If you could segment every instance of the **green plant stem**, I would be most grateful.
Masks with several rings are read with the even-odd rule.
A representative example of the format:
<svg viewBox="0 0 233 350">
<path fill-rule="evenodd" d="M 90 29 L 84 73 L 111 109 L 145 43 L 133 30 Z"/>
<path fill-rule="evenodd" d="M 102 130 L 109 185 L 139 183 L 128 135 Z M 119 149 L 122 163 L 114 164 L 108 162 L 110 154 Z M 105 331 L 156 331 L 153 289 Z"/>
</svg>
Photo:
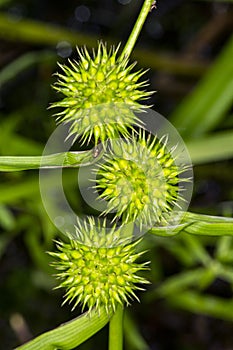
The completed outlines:
<svg viewBox="0 0 233 350">
<path fill-rule="evenodd" d="M 0 171 L 15 171 L 35 169 L 44 168 L 56 168 L 61 167 L 65 168 L 83 166 L 89 165 L 97 160 L 103 154 L 101 153 L 98 157 L 94 158 L 93 151 L 89 151 L 71 152 L 65 152 L 42 156 L 4 156 L 0 157 Z"/>
<path fill-rule="evenodd" d="M 0 156 L 0 171 L 18 171 L 52 167 L 56 168 L 59 167 L 78 167 L 82 161 L 82 165 L 87 165 L 100 158 L 99 157 L 95 159 L 92 151 L 84 151 L 82 152 L 70 152 L 53 154 L 45 156 Z M 232 145 L 233 135 L 233 130 L 220 132 L 195 140 L 188 141 L 187 145 L 193 164 L 200 164 L 214 161 L 227 159 L 233 156 L 233 149 Z M 17 142 L 17 136 L 15 134 L 13 142 Z M 33 143 L 31 147 L 35 147 Z"/>
<path fill-rule="evenodd" d="M 120 57 L 120 60 L 129 57 L 133 49 L 139 35 L 142 29 L 144 23 L 151 9 L 152 5 L 154 1 L 152 0 L 145 0 L 137 20 L 135 24 L 127 42 L 124 48 Z M 109 325 L 109 350 L 123 350 L 123 307 L 118 306 L 117 310 L 111 319 Z"/>
<path fill-rule="evenodd" d="M 171 226 L 167 228 L 161 228 L 155 227 L 150 229 L 149 233 L 157 236 L 170 237 L 174 235 L 178 234 L 182 232 L 187 233 L 192 235 L 213 236 L 225 236 L 223 235 L 233 236 L 233 218 L 213 216 L 193 213 L 189 212 L 186 212 L 182 220 L 180 225 L 175 226 L 174 229 Z"/>
<path fill-rule="evenodd" d="M 124 310 L 122 306 L 120 304 L 117 308 L 116 312 L 113 315 L 109 323 L 109 350 L 122 350 L 123 348 L 123 312 Z"/>
<path fill-rule="evenodd" d="M 129 57 L 132 51 L 135 44 L 140 33 L 144 23 L 151 9 L 152 5 L 154 1 L 152 0 L 145 0 L 137 20 L 132 31 L 124 48 L 121 55 L 120 60 L 126 57 L 127 58 Z"/>
</svg>

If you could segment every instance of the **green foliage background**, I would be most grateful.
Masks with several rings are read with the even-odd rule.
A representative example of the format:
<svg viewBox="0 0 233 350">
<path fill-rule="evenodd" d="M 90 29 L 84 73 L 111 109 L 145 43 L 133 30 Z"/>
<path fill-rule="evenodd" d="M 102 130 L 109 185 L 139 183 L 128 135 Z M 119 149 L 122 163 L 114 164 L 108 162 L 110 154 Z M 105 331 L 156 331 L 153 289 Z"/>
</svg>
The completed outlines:
<svg viewBox="0 0 233 350">
<path fill-rule="evenodd" d="M 150 102 L 159 113 L 166 115 L 184 138 L 194 164 L 195 187 L 190 212 L 232 217 L 233 209 L 232 161 L 233 151 L 233 124 L 232 111 L 233 89 L 233 39 L 231 35 L 231 23 L 233 12 L 231 1 L 177 1 L 158 2 L 158 9 L 150 15 L 133 55 L 140 67 L 151 68 L 147 74 L 152 86 L 157 92 Z M 111 43 L 124 42 L 133 24 L 141 4 L 136 0 L 124 6 L 117 1 L 71 1 L 65 4 L 61 2 L 1 0 L 0 5 L 0 131 L 0 156 L 40 155 L 47 139 L 56 126 L 47 106 L 58 98 L 49 86 L 55 81 L 56 62 L 66 62 L 65 51 L 60 50 L 58 43 L 67 42 L 65 48 L 72 49 L 71 57 L 75 57 L 74 45 L 96 46 L 99 38 Z M 231 220 L 189 214 L 185 220 L 183 229 L 170 238 L 155 230 L 143 242 L 151 263 L 151 271 L 148 276 L 152 283 L 147 293 L 141 295 L 142 305 L 134 304 L 128 311 L 125 319 L 126 349 L 151 349 L 156 347 L 163 349 L 230 349 L 233 343 L 232 331 L 233 311 L 232 289 L 233 285 L 233 228 Z M 56 283 L 52 276 L 53 270 L 49 264 L 51 258 L 44 252 L 53 249 L 53 241 L 59 234 L 48 218 L 40 199 L 37 169 L 23 172 L 5 172 L 0 175 L 0 342 L 3 349 L 11 349 L 29 338 L 54 327 L 78 315 L 79 309 L 71 314 L 69 307 L 61 307 L 62 293 L 52 290 Z M 64 171 L 64 184 L 69 201 L 77 211 L 81 210 L 82 204 L 76 181 L 77 172 L 73 169 Z M 86 349 L 104 348 L 104 330 L 79 348 Z M 86 6 L 92 15 L 86 22 L 77 21 L 77 6 Z M 19 320 L 23 320 L 23 330 L 18 328 Z"/>
</svg>

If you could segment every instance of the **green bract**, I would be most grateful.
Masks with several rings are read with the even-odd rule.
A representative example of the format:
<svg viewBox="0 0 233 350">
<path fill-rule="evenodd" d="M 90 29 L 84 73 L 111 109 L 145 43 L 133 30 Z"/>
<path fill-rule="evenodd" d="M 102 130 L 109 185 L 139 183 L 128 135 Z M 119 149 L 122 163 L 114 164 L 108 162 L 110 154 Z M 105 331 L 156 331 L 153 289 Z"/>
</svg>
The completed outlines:
<svg viewBox="0 0 233 350">
<path fill-rule="evenodd" d="M 115 230 L 114 228 L 107 232 L 106 225 L 106 220 L 100 227 L 100 221 L 94 226 L 94 220 L 91 219 L 83 225 L 80 222 L 76 228 L 77 239 L 71 238 L 69 243 L 58 242 L 59 253 L 49 253 L 58 260 L 53 265 L 60 271 L 57 275 L 61 282 L 58 288 L 63 287 L 67 289 L 64 302 L 70 301 L 74 301 L 73 309 L 80 304 L 85 308 L 86 305 L 89 311 L 95 307 L 98 308 L 103 306 L 108 313 L 111 310 L 115 311 L 117 304 L 129 304 L 129 299 L 137 298 L 134 291 L 138 289 L 143 290 L 138 284 L 149 283 L 144 278 L 137 275 L 137 272 L 146 269 L 147 263 L 138 264 L 134 261 L 144 253 L 136 253 L 135 250 L 138 241 L 132 244 L 120 245 L 109 248 L 105 246 L 106 242 L 102 239 L 102 246 L 96 245 L 99 235 L 105 233 L 107 244 L 111 241 L 110 235 L 114 241 L 119 235 L 114 236 Z M 80 239 L 88 242 L 88 245 L 93 239 L 93 247 L 80 242 Z"/>
<path fill-rule="evenodd" d="M 141 70 L 133 73 L 133 69 L 136 63 L 128 66 L 128 59 L 121 59 L 117 58 L 117 54 L 119 47 L 117 49 L 111 48 L 108 52 L 105 45 L 100 42 L 97 52 L 93 51 L 93 56 L 91 57 L 86 48 L 78 50 L 80 62 L 70 61 L 70 66 L 60 66 L 64 74 L 58 74 L 59 80 L 54 87 L 65 96 L 62 100 L 52 105 L 52 107 L 60 107 L 64 109 L 56 115 L 59 122 L 71 123 L 70 132 L 76 140 L 79 136 L 83 142 L 89 142 L 93 136 L 96 145 L 99 141 L 104 141 L 109 138 L 117 137 L 121 135 L 128 136 L 128 128 L 133 128 L 133 125 L 141 125 L 140 120 L 136 117 L 135 112 L 141 112 L 145 106 L 141 105 L 139 101 L 147 98 L 152 94 L 141 89 L 147 85 L 146 82 L 139 82 L 140 77 L 146 72 Z"/>
<path fill-rule="evenodd" d="M 131 139 L 125 140 L 119 139 L 113 144 L 112 151 L 107 154 L 104 158 L 105 162 L 101 163 L 95 170 L 97 175 L 95 186 L 99 194 L 99 197 L 107 201 L 105 213 L 115 212 L 114 220 L 121 217 L 123 223 L 135 222 L 141 228 L 149 228 L 158 225 L 168 225 L 167 217 L 174 207 L 182 198 L 180 191 L 180 183 L 187 180 L 179 178 L 179 175 L 187 169 L 187 167 L 177 167 L 172 151 L 166 149 L 167 138 L 159 139 L 150 135 L 147 137 L 143 130 L 137 138 L 134 134 Z"/>
</svg>

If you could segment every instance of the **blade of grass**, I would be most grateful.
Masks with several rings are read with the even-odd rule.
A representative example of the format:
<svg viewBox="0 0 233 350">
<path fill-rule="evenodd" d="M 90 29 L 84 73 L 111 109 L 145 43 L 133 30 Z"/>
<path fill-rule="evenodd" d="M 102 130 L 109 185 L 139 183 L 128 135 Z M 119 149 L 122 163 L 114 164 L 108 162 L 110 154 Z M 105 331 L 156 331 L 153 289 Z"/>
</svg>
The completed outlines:
<svg viewBox="0 0 233 350">
<path fill-rule="evenodd" d="M 40 232 L 36 232 L 36 230 L 31 228 L 30 227 L 29 231 L 24 234 L 24 240 L 28 250 L 28 254 L 29 254 L 34 265 L 35 266 L 37 266 L 40 270 L 45 272 L 49 275 L 52 275 L 54 272 L 54 268 L 50 265 L 51 261 L 50 257 L 45 253 L 45 249 L 41 243 L 41 237 Z"/>
<path fill-rule="evenodd" d="M 53 330 L 46 332 L 29 342 L 24 345 L 17 347 L 16 350 L 49 350 L 58 349 L 63 350 L 68 349 L 72 349 L 76 347 L 88 339 L 102 328 L 107 324 L 111 316 L 102 308 L 97 313 L 95 310 L 84 314 L 77 318 L 62 325 L 61 325 Z"/>
<path fill-rule="evenodd" d="M 185 271 L 178 274 L 174 276 L 172 276 L 166 279 L 166 281 L 162 283 L 162 285 L 147 293 L 144 298 L 148 302 L 149 302 L 155 299 L 153 298 L 163 297 L 167 297 L 174 294 L 178 294 L 182 292 L 186 289 L 199 284 L 200 280 L 204 278 L 208 272 L 205 268 L 197 268 L 199 269 Z"/>
<path fill-rule="evenodd" d="M 23 55 L 16 59 L 5 67 L 0 71 L 0 86 L 2 86 L 6 83 L 12 79 L 15 79 L 16 76 L 24 70 L 40 62 L 51 62 L 51 64 L 55 65 L 56 63 L 56 58 L 55 54 L 49 51 L 43 51 L 39 52 L 33 52 L 27 53 Z"/>
<path fill-rule="evenodd" d="M 31 154 L 35 155 L 39 155 L 42 153 L 43 149 L 43 145 L 31 139 L 21 136 L 20 136 L 13 132 L 12 131 L 11 136 L 8 140 L 4 136 L 4 139 L 8 141 L 3 144 L 1 139 L 0 148 L 1 153 L 5 156 L 12 155 L 10 154 L 22 155 L 26 156 Z"/>
<path fill-rule="evenodd" d="M 193 92 L 185 98 L 171 116 L 170 120 L 179 131 L 182 137 L 189 139 L 195 137 L 199 137 L 217 126 L 221 121 L 232 104 L 233 98 L 233 66 L 232 62 L 233 52 L 233 36 L 232 36 L 216 60 Z"/>
<path fill-rule="evenodd" d="M 164 244 L 162 244 L 165 248 L 167 251 L 171 252 L 171 253 L 183 266 L 187 267 L 191 267 L 196 265 L 196 263 L 197 259 L 195 255 L 190 253 L 190 251 L 184 245 L 183 243 L 178 240 L 171 240 L 169 243 L 167 239 L 166 241 L 162 242 Z"/>
<path fill-rule="evenodd" d="M 217 258 L 220 262 L 227 263 L 233 263 L 233 237 L 225 236 L 223 238 L 222 236 L 217 245 L 216 256 L 216 260 Z"/>
<path fill-rule="evenodd" d="M 233 157 L 233 130 L 228 130 L 230 131 L 219 132 L 215 134 L 210 135 L 203 138 L 191 140 L 186 143 L 193 164 L 201 164 L 214 161 L 218 161 L 227 159 Z"/>
<path fill-rule="evenodd" d="M 125 311 L 124 322 L 124 331 L 126 343 L 130 346 L 128 346 L 129 349 L 140 350 L 148 350 L 150 349 L 146 342 L 140 333 L 136 323 L 130 316 L 127 310 Z"/>
<path fill-rule="evenodd" d="M 233 300 L 229 299 L 228 300 L 219 298 L 220 297 L 216 297 L 209 295 L 202 295 L 195 292 L 188 291 L 177 294 L 169 295 L 168 303 L 174 306 L 191 312 L 196 313 L 202 314 L 218 318 L 230 321 L 233 321 Z"/>
<path fill-rule="evenodd" d="M 15 155 L 25 155 L 23 156 L 32 155 L 38 155 L 42 154 L 44 146 L 41 144 L 33 140 L 23 136 L 17 134 L 17 129 L 19 125 L 22 118 L 20 111 L 16 113 L 7 115 L 0 115 L 0 118 L 2 118 L 1 125 L 0 151 L 0 154 L 6 156 L 14 154 Z"/>
<path fill-rule="evenodd" d="M 17 22 L 17 30 L 16 30 L 14 17 L 8 16 L 10 15 L 0 14 L 0 36 L 8 39 L 9 40 L 19 41 L 23 41 L 36 44 L 37 45 L 43 44 L 46 45 L 56 45 L 59 41 L 65 40 L 69 42 L 72 46 L 79 45 L 86 45 L 90 47 L 96 47 L 98 38 L 93 35 L 92 36 L 86 35 L 83 33 L 73 32 L 62 28 L 57 26 L 53 26 L 46 23 L 42 23 L 28 19 L 24 19 Z"/>
<path fill-rule="evenodd" d="M 12 181 L 6 182 L 1 184 L 0 187 L 0 203 L 5 204 L 11 204 L 16 202 L 20 199 L 25 198 L 32 196 L 35 198 L 40 196 L 39 185 L 38 177 L 32 176 L 26 179 L 20 181 L 20 183 L 12 183 Z"/>
<path fill-rule="evenodd" d="M 35 175 L 24 177 L 20 177 L 13 181 L 11 177 L 10 180 L 0 184 L 0 203 L 5 204 L 12 204 L 16 203 L 20 200 L 25 199 L 32 197 L 40 201 L 41 196 L 40 194 L 38 174 L 33 174 Z M 67 186 L 67 188 L 73 188 L 76 184 L 77 173 L 75 169 L 68 169 L 63 173 L 64 186 Z M 79 186 L 87 186 L 87 178 L 81 177 L 80 178 Z"/>
<path fill-rule="evenodd" d="M 183 234 L 182 237 L 185 244 L 186 245 L 190 255 L 193 255 L 196 261 L 204 265 L 205 266 L 209 266 L 212 260 L 210 256 L 205 248 L 198 238 L 192 235 L 187 234 Z"/>
<path fill-rule="evenodd" d="M 15 21 L 8 16 L 0 13 L 0 36 L 8 40 L 28 42 L 35 45 L 57 45 L 58 42 L 63 41 L 68 41 L 73 46 L 87 46 L 88 48 L 97 47 L 98 37 L 92 34 L 91 36 L 83 33 L 73 32 L 61 27 L 56 27 L 48 24 L 26 19 L 17 22 L 17 30 L 15 30 Z M 186 60 L 182 60 L 178 57 L 164 53 L 153 52 L 143 49 L 135 49 L 133 53 L 133 58 L 140 62 L 143 62 L 143 66 L 148 66 L 157 69 L 162 70 L 176 74 L 191 76 L 198 76 L 203 74 L 206 70 L 207 64 L 201 61 L 191 62 Z M 107 37 L 103 37 L 102 40 L 107 42 L 110 44 L 117 44 L 116 40 Z"/>
<path fill-rule="evenodd" d="M 225 265 L 226 266 L 222 265 L 219 265 L 218 269 L 217 273 L 218 271 L 218 276 L 224 280 L 229 281 L 227 282 L 231 283 L 231 284 L 233 288 L 233 271 L 232 267 L 229 267 Z"/>
<path fill-rule="evenodd" d="M 5 230 L 3 231 L 8 231 L 13 230 L 16 224 L 15 218 L 11 211 L 5 206 L 4 205 L 0 205 L 0 226 Z"/>
</svg>

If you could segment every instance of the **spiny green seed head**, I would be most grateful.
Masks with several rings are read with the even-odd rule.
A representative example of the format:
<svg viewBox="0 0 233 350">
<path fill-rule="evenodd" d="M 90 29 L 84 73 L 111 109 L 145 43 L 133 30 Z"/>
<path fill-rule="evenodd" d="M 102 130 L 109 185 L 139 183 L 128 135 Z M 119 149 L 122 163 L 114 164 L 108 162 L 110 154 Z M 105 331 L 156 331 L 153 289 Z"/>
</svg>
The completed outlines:
<svg viewBox="0 0 233 350">
<path fill-rule="evenodd" d="M 166 138 L 160 140 L 155 137 L 150 136 L 146 137 L 145 132 L 140 132 L 138 138 L 134 137 L 126 141 L 120 140 L 116 141 L 113 145 L 113 151 L 105 156 L 105 163 L 101 163 L 96 169 L 97 177 L 95 186 L 99 194 L 99 197 L 107 202 L 104 214 L 115 212 L 114 220 L 121 217 L 123 223 L 135 222 L 140 228 L 149 228 L 156 225 L 168 225 L 167 217 L 177 201 L 182 198 L 180 194 L 180 180 L 179 175 L 187 169 L 178 167 L 175 162 L 172 152 L 166 149 Z"/>
<path fill-rule="evenodd" d="M 72 238 L 84 245 L 93 247 L 102 248 L 109 248 L 115 246 L 121 245 L 125 245 L 129 244 L 132 240 L 132 238 L 129 234 L 128 230 L 121 226 L 117 227 L 108 223 L 106 219 L 102 220 L 90 216 L 82 220 L 77 217 L 77 224 L 75 227 L 75 234 Z"/>
<path fill-rule="evenodd" d="M 94 246 L 88 246 L 81 243 L 78 240 L 70 238 L 69 243 L 58 242 L 58 253 L 49 253 L 57 259 L 54 265 L 59 271 L 57 277 L 61 282 L 58 288 L 64 287 L 67 291 L 64 302 L 74 302 L 73 310 L 78 305 L 82 305 L 83 310 L 87 306 L 90 312 L 95 306 L 97 308 L 104 307 L 107 312 L 114 311 L 118 304 L 129 304 L 129 300 L 136 296 L 135 290 L 144 290 L 138 285 L 148 283 L 143 277 L 138 276 L 137 272 L 147 269 L 147 263 L 140 264 L 135 262 L 138 257 L 144 253 L 136 253 L 135 249 L 138 242 L 132 244 L 115 246 L 110 248 Z M 80 238 L 79 228 L 77 233 Z M 84 233 L 85 227 L 82 231 L 82 235 Z M 89 237 L 89 232 L 86 232 L 87 236 Z"/>
<path fill-rule="evenodd" d="M 70 67 L 66 66 L 60 66 L 64 74 L 58 74 L 59 79 L 54 88 L 63 94 L 64 98 L 60 101 L 52 105 L 52 107 L 60 107 L 64 110 L 56 114 L 58 122 L 71 122 L 70 135 L 75 135 L 76 140 L 79 136 L 83 142 L 89 142 L 93 136 L 96 145 L 99 140 L 103 143 L 106 139 L 121 136 L 128 136 L 128 128 L 133 128 L 133 125 L 141 125 L 140 120 L 135 116 L 135 112 L 141 112 L 145 106 L 141 105 L 139 101 L 146 99 L 152 94 L 141 89 L 146 86 L 146 82 L 139 82 L 140 77 L 146 72 L 140 71 L 134 72 L 132 71 L 135 64 L 128 66 L 128 59 L 118 59 L 117 54 L 119 47 L 117 49 L 111 48 L 108 52 L 105 45 L 100 42 L 97 52 L 93 51 L 92 58 L 89 54 L 86 48 L 78 50 L 79 56 L 79 62 L 70 62 Z"/>
</svg>

